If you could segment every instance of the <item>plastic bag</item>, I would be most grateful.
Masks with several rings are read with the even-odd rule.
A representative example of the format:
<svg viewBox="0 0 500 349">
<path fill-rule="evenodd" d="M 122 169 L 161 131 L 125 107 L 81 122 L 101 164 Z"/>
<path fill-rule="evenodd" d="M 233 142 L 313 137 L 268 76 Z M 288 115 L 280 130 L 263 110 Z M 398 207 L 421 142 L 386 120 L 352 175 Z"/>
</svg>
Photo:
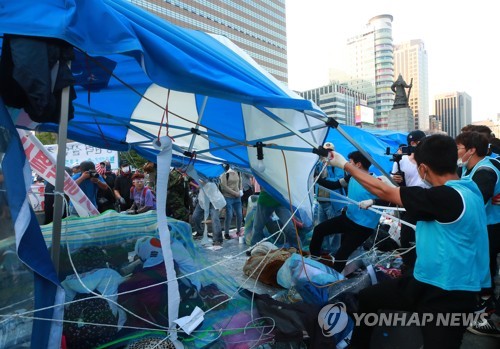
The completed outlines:
<svg viewBox="0 0 500 349">
<path fill-rule="evenodd" d="M 211 182 L 206 182 L 201 188 L 202 190 L 205 194 L 210 200 L 210 201 L 215 208 L 221 210 L 224 206 L 225 208 L 226 202 L 224 197 L 222 194 L 215 183 Z"/>
<path fill-rule="evenodd" d="M 292 254 L 292 256 L 286 260 L 284 264 L 279 270 L 277 274 L 277 282 L 283 287 L 288 288 L 295 287 L 305 302 L 315 304 L 325 304 L 328 300 L 328 288 L 317 288 L 312 284 L 320 285 L 324 285 L 345 279 L 343 275 L 319 262 L 307 258 L 303 258 L 298 254 Z"/>
</svg>

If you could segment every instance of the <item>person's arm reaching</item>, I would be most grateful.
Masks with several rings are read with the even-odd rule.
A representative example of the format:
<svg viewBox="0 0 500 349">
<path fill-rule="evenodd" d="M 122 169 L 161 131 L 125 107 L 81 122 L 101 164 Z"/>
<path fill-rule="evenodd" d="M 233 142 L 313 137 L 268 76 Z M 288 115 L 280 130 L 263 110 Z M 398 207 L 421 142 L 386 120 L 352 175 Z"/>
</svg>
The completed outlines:
<svg viewBox="0 0 500 349">
<path fill-rule="evenodd" d="M 353 164 L 349 163 L 342 155 L 336 152 L 330 152 L 330 157 L 329 159 L 331 166 L 337 167 L 343 169 L 348 172 L 365 188 L 371 193 L 375 195 L 379 198 L 393 203 L 397 205 L 402 206 L 399 187 L 395 187 L 391 186 L 363 171 L 359 169 Z"/>
</svg>

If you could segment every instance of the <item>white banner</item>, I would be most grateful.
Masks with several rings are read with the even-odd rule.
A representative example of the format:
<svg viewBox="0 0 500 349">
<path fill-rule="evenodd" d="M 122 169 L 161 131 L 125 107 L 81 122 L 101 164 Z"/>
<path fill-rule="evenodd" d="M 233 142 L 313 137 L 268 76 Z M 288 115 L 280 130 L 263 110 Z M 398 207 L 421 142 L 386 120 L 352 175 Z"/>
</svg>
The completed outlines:
<svg viewBox="0 0 500 349">
<path fill-rule="evenodd" d="M 40 211 L 44 211 L 44 204 L 45 206 L 44 197 L 45 189 L 44 185 L 32 184 L 31 186 L 31 190 L 28 194 L 29 200 L 35 212 Z"/>
<path fill-rule="evenodd" d="M 77 142 L 66 143 L 66 149 L 65 166 L 70 167 L 75 163 L 79 164 L 84 161 L 92 161 L 96 165 L 100 163 L 100 162 L 109 161 L 111 165 L 111 169 L 118 169 L 119 167 L 118 152 L 116 151 L 99 148 Z M 52 145 L 43 145 L 48 152 L 52 154 L 53 158 L 57 158 L 58 147 L 57 143 Z"/>
<path fill-rule="evenodd" d="M 32 169 L 43 178 L 53 185 L 55 186 L 56 170 L 56 162 L 52 155 L 48 152 L 37 138 L 30 132 L 18 129 L 18 130 L 25 153 Z M 65 194 L 68 195 L 80 217 L 99 215 L 99 212 L 81 189 L 71 177 L 65 172 L 64 189 Z"/>
</svg>

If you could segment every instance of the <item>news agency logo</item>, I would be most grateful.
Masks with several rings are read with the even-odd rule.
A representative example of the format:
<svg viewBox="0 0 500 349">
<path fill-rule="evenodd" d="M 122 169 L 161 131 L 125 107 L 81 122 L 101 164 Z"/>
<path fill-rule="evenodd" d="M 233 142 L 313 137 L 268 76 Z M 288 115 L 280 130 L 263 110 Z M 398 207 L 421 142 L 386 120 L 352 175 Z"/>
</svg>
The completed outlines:
<svg viewBox="0 0 500 349">
<path fill-rule="evenodd" d="M 332 304 L 328 304 L 321 309 L 318 315 L 318 323 L 325 337 L 330 337 L 343 331 L 347 327 L 348 323 L 348 316 L 346 312 L 346 307 L 344 303 L 340 302 Z"/>
</svg>

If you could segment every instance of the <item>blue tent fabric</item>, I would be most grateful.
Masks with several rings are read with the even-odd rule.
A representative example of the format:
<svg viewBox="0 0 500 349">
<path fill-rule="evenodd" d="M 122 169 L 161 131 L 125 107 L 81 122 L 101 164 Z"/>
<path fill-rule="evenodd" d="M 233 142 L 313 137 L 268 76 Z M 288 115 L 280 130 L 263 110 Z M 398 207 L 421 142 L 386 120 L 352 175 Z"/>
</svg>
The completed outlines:
<svg viewBox="0 0 500 349">
<path fill-rule="evenodd" d="M 27 191 L 31 184 L 31 170 L 27 162 L 19 136 L 0 97 L 0 128 L 3 136 L 8 135 L 8 143 L 0 167 L 3 171 L 8 200 L 15 228 L 18 256 L 34 273 L 35 309 L 45 309 L 36 311 L 34 315 L 39 320 L 34 320 L 31 342 L 33 348 L 49 348 L 49 336 L 51 332 L 61 330 L 60 323 L 40 319 L 58 319 L 57 315 L 52 307 L 56 302 L 56 297 L 60 284 L 52 263 L 34 212 L 28 202 Z"/>
<path fill-rule="evenodd" d="M 285 163 L 272 158 L 281 148 L 287 155 L 298 149 L 302 152 L 287 156 L 286 164 L 291 170 L 312 168 L 317 158 L 312 149 L 318 146 L 326 136 L 325 114 L 313 103 L 302 98 L 265 72 L 242 51 L 224 38 L 175 26 L 122 0 L 78 0 L 37 2 L 37 6 L 31 6 L 24 0 L 14 3 L 0 0 L 0 33 L 57 37 L 70 43 L 86 54 L 76 54 L 73 73 L 105 80 L 96 82 L 99 88 L 79 82 L 76 87 L 75 116 L 69 123 L 68 138 L 98 147 L 122 151 L 135 149 L 152 161 L 158 152 L 150 148 L 164 121 L 162 115 L 169 114 L 169 135 L 173 137 L 174 162 L 183 163 L 187 155 L 197 152 L 195 167 L 199 171 L 198 160 L 210 163 L 230 163 L 244 169 L 254 168 L 256 161 L 255 143 L 261 139 L 269 139 L 275 146 L 265 150 L 266 173 L 258 176 L 276 190 L 278 199 L 289 204 L 282 170 L 276 170 Z M 307 172 L 299 176 L 295 174 L 290 180 L 294 190 L 292 201 L 295 207 L 302 202 L 307 190 Z M 57 124 L 34 124 L 22 113 L 16 126 L 41 131 L 57 132 Z M 298 129 L 302 138 L 293 137 L 288 126 Z M 98 68 L 108 70 L 108 74 L 99 74 Z M 51 15 L 41 17 L 42 8 Z M 214 173 L 204 173 L 208 178 Z M 21 27 L 19 23 L 31 23 Z"/>
<path fill-rule="evenodd" d="M 312 102 L 302 99 L 292 99 L 265 78 L 246 61 L 206 33 L 178 27 L 154 16 L 125 1 L 111 0 L 54 0 L 37 2 L 36 6 L 29 0 L 12 1 L 2 0 L 0 11 L 0 32 L 5 33 L 60 38 L 91 55 L 105 55 L 117 53 L 127 53 L 139 63 L 143 61 L 149 77 L 157 84 L 180 91 L 197 93 L 255 105 L 291 108 L 302 110 L 314 109 Z M 30 23 L 29 28 L 21 23 Z"/>
<path fill-rule="evenodd" d="M 148 13 L 123 0 L 45 0 L 34 3 L 30 0 L 0 0 L 0 34 L 27 35 L 62 39 L 73 45 L 78 52 L 72 68 L 73 74 L 102 79 L 94 85 L 85 84 L 80 80 L 76 86 L 75 117 L 69 122 L 68 138 L 94 146 L 121 151 L 135 149 L 150 160 L 154 160 L 156 153 L 151 144 L 159 132 L 168 132 L 174 139 L 173 163 L 179 166 L 189 162 L 190 155 L 197 153 L 195 167 L 209 177 L 217 176 L 222 172 L 220 163 L 227 162 L 246 169 L 255 168 L 257 150 L 253 146 L 259 139 L 274 145 L 264 148 L 266 171 L 254 175 L 284 204 L 289 205 L 289 196 L 294 207 L 310 204 L 303 198 L 308 191 L 307 180 L 318 157 L 311 150 L 323 142 L 326 135 L 325 114 L 310 101 L 304 100 L 271 77 L 224 39 L 201 32 L 180 28 Z M 36 251 L 27 257 L 20 248 L 19 255 L 36 262 L 33 268 L 39 271 L 50 295 L 35 294 L 35 305 L 54 304 L 54 293 L 57 287 L 47 254 L 36 249 L 43 245 L 34 239 L 28 245 Z M 384 142 L 353 127 L 348 132 L 379 159 L 383 161 Z M 57 124 L 34 124 L 22 112 L 16 122 L 16 127 L 56 132 Z M 4 172 L 9 181 L 19 181 L 20 162 L 3 162 Z M 39 327 L 34 327 L 32 346 L 43 345 L 48 332 Z M 333 129 L 329 136 L 339 149 L 355 150 Z M 25 230 L 36 237 L 39 231 L 30 223 Z M 11 123 L 9 116 L 0 112 L 2 126 Z M 23 208 L 16 205 L 12 207 L 12 217 L 17 217 Z M 14 183 L 8 188 L 24 199 L 25 189 L 13 190 Z M 29 243 L 20 238 L 20 246 Z M 307 209 L 302 218 L 308 218 Z M 294 190 L 287 192 L 287 185 Z M 34 222 L 31 214 L 28 222 Z"/>
<path fill-rule="evenodd" d="M 313 103 L 301 98 L 262 70 L 250 59 L 223 38 L 196 31 L 180 28 L 152 15 L 124 0 L 48 0 L 33 2 L 29 0 L 0 0 L 0 35 L 11 34 L 63 39 L 74 46 L 77 53 L 71 69 L 74 75 L 99 79 L 94 86 L 78 79 L 76 87 L 75 116 L 68 124 L 68 138 L 98 147 L 122 151 L 135 149 L 153 161 L 157 152 L 152 149 L 152 142 L 160 132 L 168 132 L 174 139 L 174 163 L 183 164 L 196 152 L 196 169 L 207 170 L 206 177 L 219 176 L 220 166 L 209 166 L 225 162 L 232 163 L 246 169 L 253 168 L 256 162 L 256 149 L 251 146 L 261 138 L 272 137 L 276 148 L 265 148 L 266 172 L 258 174 L 260 179 L 275 189 L 278 197 L 287 205 L 288 197 L 284 177 L 282 153 L 287 155 L 286 164 L 293 175 L 289 178 L 293 205 L 299 205 L 307 191 L 307 168 L 312 168 L 318 157 L 310 151 L 325 139 L 324 113 Z M 55 286 L 43 289 L 52 293 L 57 287 L 50 275 L 51 263 L 46 254 L 34 249 L 35 269 Z M 16 118 L 16 127 L 56 133 L 57 125 L 48 123 L 38 124 L 33 122 L 21 111 Z M 34 327 L 32 346 L 44 347 L 47 331 Z M 18 166 L 17 162 L 4 162 L 5 177 L 17 182 L 19 178 L 12 166 Z M 54 296 L 43 297 L 39 292 L 34 295 L 37 307 L 43 303 L 54 304 Z M 12 121 L 6 113 L 0 113 L 0 119 L 6 124 Z M 289 125 L 299 130 L 300 138 L 290 134 Z M 17 217 L 22 207 L 12 206 L 12 216 Z M 300 153 L 289 152 L 286 147 L 304 150 Z M 35 240 L 30 240 L 30 245 L 43 246 Z M 38 232 L 30 224 L 27 231 Z M 269 123 L 269 114 L 275 118 Z M 25 257 L 21 249 L 18 255 Z"/>
<path fill-rule="evenodd" d="M 386 172 L 390 172 L 392 169 L 391 155 L 385 155 L 388 146 L 390 149 L 390 154 L 392 154 L 396 152 L 402 139 L 406 139 L 406 134 L 394 131 L 382 130 L 366 130 L 352 126 L 345 126 L 341 125 L 342 129 L 349 135 L 365 150 L 377 161 Z M 331 129 L 327 136 L 326 141 L 332 142 L 335 146 L 336 151 L 346 156 L 351 152 L 357 150 L 337 129 Z M 379 171 L 372 166 L 371 170 L 379 175 Z"/>
</svg>

